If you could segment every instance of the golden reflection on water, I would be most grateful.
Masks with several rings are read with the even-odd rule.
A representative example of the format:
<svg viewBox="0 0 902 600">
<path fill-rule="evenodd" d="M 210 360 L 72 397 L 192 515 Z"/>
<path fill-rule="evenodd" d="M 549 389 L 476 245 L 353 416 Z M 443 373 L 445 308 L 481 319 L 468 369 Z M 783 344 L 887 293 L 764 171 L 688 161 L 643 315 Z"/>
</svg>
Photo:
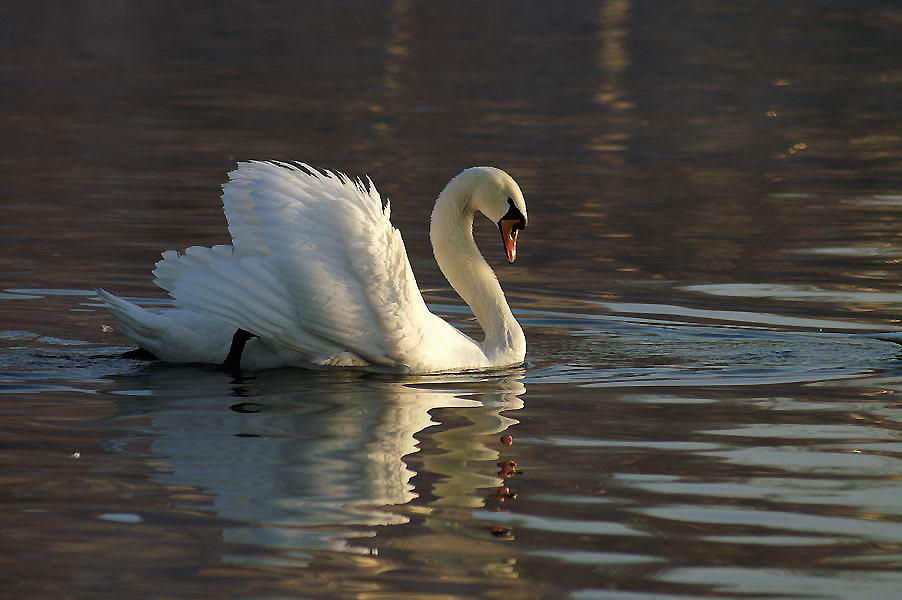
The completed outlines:
<svg viewBox="0 0 902 600">
<path fill-rule="evenodd" d="M 595 96 L 596 102 L 608 106 L 616 112 L 624 112 L 633 108 L 633 104 L 625 98 L 624 87 L 621 79 L 623 73 L 630 64 L 626 49 L 626 42 L 631 0 L 610 0 L 600 5 L 598 12 L 598 27 L 597 34 L 598 40 L 598 66 L 599 86 Z"/>
</svg>

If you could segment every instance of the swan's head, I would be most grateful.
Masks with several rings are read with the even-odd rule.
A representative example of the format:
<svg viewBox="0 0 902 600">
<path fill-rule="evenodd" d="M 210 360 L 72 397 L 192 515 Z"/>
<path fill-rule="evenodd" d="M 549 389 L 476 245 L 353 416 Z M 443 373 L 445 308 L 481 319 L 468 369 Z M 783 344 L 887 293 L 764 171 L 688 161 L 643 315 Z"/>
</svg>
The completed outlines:
<svg viewBox="0 0 902 600">
<path fill-rule="evenodd" d="M 513 263 L 516 258 L 516 245 L 519 231 L 527 227 L 527 214 L 525 201 L 518 185 L 509 175 L 500 169 L 489 167 L 475 167 L 464 172 L 472 175 L 475 181 L 472 192 L 470 203 L 473 209 L 482 213 L 499 226 L 508 262 Z"/>
</svg>

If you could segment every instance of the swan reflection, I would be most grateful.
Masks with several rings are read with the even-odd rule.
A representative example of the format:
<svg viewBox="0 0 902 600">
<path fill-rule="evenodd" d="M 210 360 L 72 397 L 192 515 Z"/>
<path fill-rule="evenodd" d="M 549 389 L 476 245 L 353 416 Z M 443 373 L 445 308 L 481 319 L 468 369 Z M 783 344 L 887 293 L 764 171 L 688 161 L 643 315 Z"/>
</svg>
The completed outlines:
<svg viewBox="0 0 902 600">
<path fill-rule="evenodd" d="M 238 388 L 217 377 L 217 390 L 208 379 L 192 389 L 154 389 L 153 394 L 161 397 L 152 417 L 152 453 L 167 459 L 156 478 L 168 486 L 189 487 L 205 498 L 204 506 L 231 523 L 223 531 L 223 540 L 272 548 L 364 552 L 368 549 L 349 545 L 348 539 L 375 536 L 374 527 L 406 524 L 414 510 L 401 508 L 426 491 L 430 499 L 415 508 L 419 514 L 440 506 L 471 508 L 483 505 L 485 489 L 502 483 L 494 473 L 498 452 L 486 442 L 518 421 L 501 413 L 522 408 L 525 389 L 519 374 L 408 378 L 402 382 L 369 377 L 326 379 L 319 376 L 268 372 Z M 455 409 L 453 423 L 430 435 L 430 449 L 411 461 L 419 450 L 418 433 L 436 424 L 434 409 Z M 413 483 L 416 470 L 430 472 L 427 483 Z M 480 473 L 472 466 L 482 461 L 492 464 Z"/>
</svg>

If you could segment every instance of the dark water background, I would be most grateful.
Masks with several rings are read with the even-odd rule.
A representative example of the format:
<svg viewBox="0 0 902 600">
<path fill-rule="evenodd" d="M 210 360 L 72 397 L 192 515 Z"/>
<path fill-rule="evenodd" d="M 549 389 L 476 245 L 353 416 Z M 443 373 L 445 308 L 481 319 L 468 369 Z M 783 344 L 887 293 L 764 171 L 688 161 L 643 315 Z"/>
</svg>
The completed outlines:
<svg viewBox="0 0 902 600">
<path fill-rule="evenodd" d="M 3 3 L 0 14 L 0 598 L 575 598 L 898 598 L 902 592 L 902 368 L 899 347 L 858 334 L 899 328 L 902 187 L 902 8 L 897 1 L 785 1 L 395 2 L 77 2 Z M 476 233 L 528 335 L 529 364 L 513 372 L 481 376 L 397 378 L 283 370 L 250 373 L 241 381 L 209 368 L 139 364 L 109 357 L 129 346 L 91 293 L 95 285 L 149 304 L 165 302 L 148 273 L 162 250 L 228 242 L 218 189 L 237 159 L 296 159 L 372 178 L 391 202 L 421 287 L 433 309 L 473 332 L 474 322 L 434 265 L 427 239 L 430 204 L 448 179 L 466 166 L 489 164 L 508 170 L 523 188 L 531 216 L 516 265 L 506 266 L 492 224 L 480 223 Z M 522 473 L 504 473 L 497 463 L 513 459 Z"/>
</svg>

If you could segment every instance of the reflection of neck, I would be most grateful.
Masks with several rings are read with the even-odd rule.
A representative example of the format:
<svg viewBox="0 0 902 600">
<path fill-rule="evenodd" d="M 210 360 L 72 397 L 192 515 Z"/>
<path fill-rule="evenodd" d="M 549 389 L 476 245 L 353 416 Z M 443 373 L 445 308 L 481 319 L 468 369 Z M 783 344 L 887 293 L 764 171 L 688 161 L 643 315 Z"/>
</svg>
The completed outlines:
<svg viewBox="0 0 902 600">
<path fill-rule="evenodd" d="M 440 194 L 432 214 L 430 236 L 436 260 L 442 272 L 451 285 L 470 307 L 485 333 L 482 349 L 489 355 L 500 350 L 512 351 L 521 355 L 525 350 L 525 337 L 519 324 L 513 316 L 495 275 L 480 253 L 473 237 L 473 224 L 474 210 L 470 204 L 475 182 L 473 173 L 464 172 L 453 179 Z"/>
<path fill-rule="evenodd" d="M 430 472 L 441 475 L 432 487 L 431 492 L 435 497 L 432 505 L 476 508 L 484 506 L 484 495 L 477 490 L 500 486 L 504 480 L 472 466 L 478 461 L 495 463 L 500 457 L 496 448 L 486 444 L 484 440 L 498 435 L 520 422 L 506 415 L 523 407 L 523 400 L 519 397 L 527 391 L 519 381 L 504 379 L 499 390 L 480 386 L 472 390 L 476 395 L 467 395 L 479 401 L 479 405 L 456 413 L 470 423 L 457 423 L 450 427 L 447 423 L 438 431 L 433 430 L 432 438 L 441 453 L 428 453 L 423 456 L 423 466 Z M 431 521 L 433 526 L 439 522 Z"/>
<path fill-rule="evenodd" d="M 463 397 L 456 386 L 449 389 L 422 389 L 393 383 L 380 391 L 385 397 L 369 404 L 367 409 L 362 409 L 360 423 L 353 430 L 353 439 L 366 441 L 362 455 L 366 465 L 366 504 L 404 504 L 417 496 L 410 480 L 417 471 L 403 459 L 420 451 L 420 444 L 415 436 L 436 423 L 430 411 L 439 408 L 461 408 L 458 414 L 472 424 L 461 423 L 431 434 L 442 451 L 441 455 L 423 456 L 422 461 L 427 470 L 441 476 L 441 482 L 435 484 L 433 490 L 440 503 L 453 499 L 457 506 L 481 506 L 482 496 L 474 490 L 501 484 L 497 478 L 480 473 L 469 464 L 472 460 L 497 461 L 498 452 L 484 443 L 485 436 L 499 433 L 519 422 L 500 413 L 523 408 L 523 401 L 518 397 L 526 392 L 525 386 L 512 376 L 478 383 Z M 446 384 L 472 380 L 451 377 L 446 380 Z M 342 428 L 355 423 L 342 421 Z M 427 380 L 432 384 L 437 383 L 434 377 Z"/>
</svg>

